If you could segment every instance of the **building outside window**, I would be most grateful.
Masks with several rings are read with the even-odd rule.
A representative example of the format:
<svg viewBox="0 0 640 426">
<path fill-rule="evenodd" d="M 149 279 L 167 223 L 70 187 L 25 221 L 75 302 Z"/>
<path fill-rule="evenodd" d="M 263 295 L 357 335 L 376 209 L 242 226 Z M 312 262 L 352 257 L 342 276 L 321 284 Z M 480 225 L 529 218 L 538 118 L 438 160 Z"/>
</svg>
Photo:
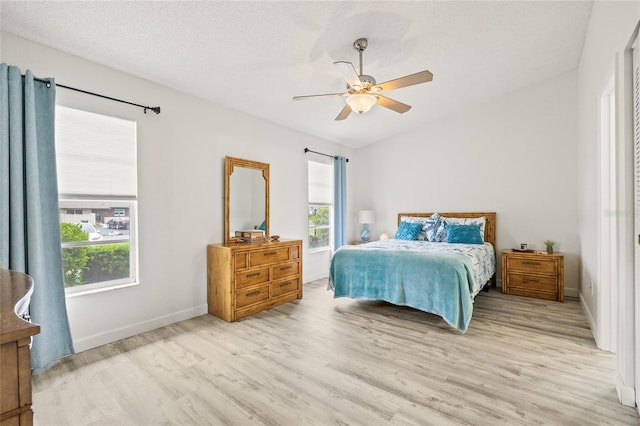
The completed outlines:
<svg viewBox="0 0 640 426">
<path fill-rule="evenodd" d="M 332 218 L 333 198 L 333 165 L 310 160 L 309 159 L 308 164 L 309 206 L 308 216 L 309 222 L 309 237 L 308 242 L 310 252 L 314 251 L 329 250 L 331 246 L 332 234 L 332 226 L 333 222 Z"/>
<path fill-rule="evenodd" d="M 131 285 L 137 282 L 137 231 L 136 227 L 137 195 L 136 122 L 124 119 L 112 117 L 60 106 L 56 106 L 56 154 L 59 192 L 60 224 L 64 280 L 67 294 L 77 293 Z"/>
</svg>

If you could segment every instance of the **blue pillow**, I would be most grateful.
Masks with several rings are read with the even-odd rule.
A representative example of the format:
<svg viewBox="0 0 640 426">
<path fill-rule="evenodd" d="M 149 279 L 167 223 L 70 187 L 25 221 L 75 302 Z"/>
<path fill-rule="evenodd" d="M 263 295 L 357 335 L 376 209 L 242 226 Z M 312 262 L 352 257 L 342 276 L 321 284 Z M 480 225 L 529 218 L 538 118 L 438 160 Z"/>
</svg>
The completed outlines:
<svg viewBox="0 0 640 426">
<path fill-rule="evenodd" d="M 417 240 L 422 228 L 422 223 L 417 222 L 413 223 L 407 222 L 401 222 L 399 227 L 394 237 L 395 239 L 402 240 Z"/>
<path fill-rule="evenodd" d="M 483 239 L 480 230 L 480 225 L 473 224 L 469 225 L 450 225 L 445 225 L 447 234 L 447 243 L 479 244 L 483 244 Z"/>
</svg>

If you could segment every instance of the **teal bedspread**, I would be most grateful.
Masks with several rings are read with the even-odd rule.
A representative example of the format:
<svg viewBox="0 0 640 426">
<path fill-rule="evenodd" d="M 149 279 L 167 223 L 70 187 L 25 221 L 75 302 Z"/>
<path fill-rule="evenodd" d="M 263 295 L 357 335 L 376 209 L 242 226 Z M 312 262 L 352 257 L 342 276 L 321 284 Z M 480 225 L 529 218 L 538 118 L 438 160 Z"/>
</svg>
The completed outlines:
<svg viewBox="0 0 640 426">
<path fill-rule="evenodd" d="M 431 253 L 421 251 L 369 249 L 346 246 L 336 251 L 331 262 L 329 284 L 334 291 L 334 297 L 349 297 L 357 299 L 382 300 L 393 304 L 407 306 L 439 315 L 450 325 L 463 333 L 467 331 L 473 312 L 474 281 L 472 261 L 469 256 L 457 252 Z"/>
</svg>

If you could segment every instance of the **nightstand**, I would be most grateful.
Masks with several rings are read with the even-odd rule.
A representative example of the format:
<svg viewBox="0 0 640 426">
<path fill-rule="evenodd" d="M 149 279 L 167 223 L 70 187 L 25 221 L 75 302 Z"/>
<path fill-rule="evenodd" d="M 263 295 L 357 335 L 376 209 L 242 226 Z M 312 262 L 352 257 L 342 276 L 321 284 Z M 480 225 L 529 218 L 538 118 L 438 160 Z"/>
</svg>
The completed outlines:
<svg viewBox="0 0 640 426">
<path fill-rule="evenodd" d="M 550 254 L 535 252 L 531 253 L 519 252 L 512 250 L 503 250 L 502 255 L 502 293 L 539 298 L 564 302 L 564 256 L 559 253 Z"/>
</svg>

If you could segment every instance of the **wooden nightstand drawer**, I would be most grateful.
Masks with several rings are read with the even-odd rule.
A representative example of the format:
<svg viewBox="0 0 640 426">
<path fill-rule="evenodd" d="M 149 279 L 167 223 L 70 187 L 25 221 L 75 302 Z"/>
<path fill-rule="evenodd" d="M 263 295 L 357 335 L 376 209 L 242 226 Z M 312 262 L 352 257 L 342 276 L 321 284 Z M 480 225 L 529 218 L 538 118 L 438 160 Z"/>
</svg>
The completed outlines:
<svg viewBox="0 0 640 426">
<path fill-rule="evenodd" d="M 557 280 L 555 275 L 551 276 L 547 275 L 528 275 L 517 273 L 513 273 L 509 269 L 508 277 L 509 287 L 515 287 L 527 289 L 533 289 L 542 291 L 557 292 Z"/>
<path fill-rule="evenodd" d="M 508 265 L 509 271 L 533 272 L 543 274 L 550 274 L 555 275 L 557 271 L 556 270 L 557 262 L 552 259 L 541 259 L 519 258 L 512 258 L 514 257 L 508 259 Z"/>
</svg>

